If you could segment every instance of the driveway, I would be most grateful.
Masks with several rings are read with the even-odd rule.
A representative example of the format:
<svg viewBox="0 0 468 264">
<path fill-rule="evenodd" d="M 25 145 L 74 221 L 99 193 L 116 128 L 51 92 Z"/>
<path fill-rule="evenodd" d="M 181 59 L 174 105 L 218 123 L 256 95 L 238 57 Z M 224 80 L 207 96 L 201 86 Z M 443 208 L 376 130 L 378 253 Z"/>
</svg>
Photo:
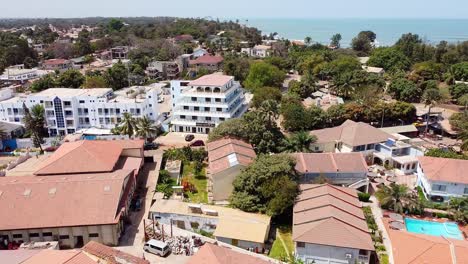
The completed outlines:
<svg viewBox="0 0 468 264">
<path fill-rule="evenodd" d="M 161 136 L 157 138 L 154 142 L 160 144 L 160 149 L 168 149 L 174 147 L 178 148 L 186 146 L 188 146 L 190 142 L 189 142 L 185 141 L 185 136 L 192 133 L 173 132 L 169 132 L 166 136 Z M 190 141 L 193 142 L 197 140 L 202 140 L 206 142 L 208 138 L 208 135 L 204 134 L 193 134 L 195 136 L 195 140 Z"/>
</svg>

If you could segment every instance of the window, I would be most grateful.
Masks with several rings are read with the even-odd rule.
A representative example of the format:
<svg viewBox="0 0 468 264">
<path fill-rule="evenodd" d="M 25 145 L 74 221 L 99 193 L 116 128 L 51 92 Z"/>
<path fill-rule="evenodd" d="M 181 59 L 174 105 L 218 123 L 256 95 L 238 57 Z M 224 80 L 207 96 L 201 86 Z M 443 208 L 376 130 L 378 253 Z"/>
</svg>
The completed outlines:
<svg viewBox="0 0 468 264">
<path fill-rule="evenodd" d="M 210 107 L 205 107 L 204 110 L 205 112 L 209 112 L 210 111 Z"/>
<path fill-rule="evenodd" d="M 120 109 L 118 108 L 115 109 L 116 114 L 120 114 Z"/>
<path fill-rule="evenodd" d="M 192 116 L 192 120 L 197 120 L 197 116 Z"/>
<path fill-rule="evenodd" d="M 187 117 L 185 115 L 181 115 L 180 117 L 181 119 L 185 119 Z"/>
<path fill-rule="evenodd" d="M 52 236 L 52 232 L 43 232 L 43 236 L 47 236 L 48 237 Z"/>
<path fill-rule="evenodd" d="M 30 238 L 39 237 L 39 233 L 30 233 L 29 236 Z"/>
<path fill-rule="evenodd" d="M 221 121 L 225 121 L 225 118 L 221 117 L 218 119 Z"/>
<path fill-rule="evenodd" d="M 13 239 L 21 239 L 22 238 L 22 234 L 13 234 Z"/>
<path fill-rule="evenodd" d="M 296 242 L 296 246 L 299 248 L 304 248 L 305 247 L 305 243 L 303 242 Z"/>
<path fill-rule="evenodd" d="M 183 106 L 184 111 L 185 110 L 189 110 L 189 106 Z"/>
<path fill-rule="evenodd" d="M 199 227 L 199 223 L 197 222 L 190 222 L 191 228 L 194 229 L 198 229 Z"/>
<path fill-rule="evenodd" d="M 71 106 L 71 102 L 69 101 L 64 101 L 63 104 L 64 102 L 64 106 Z"/>
<path fill-rule="evenodd" d="M 69 239 L 69 235 L 61 235 L 60 234 L 59 239 L 63 240 L 64 239 Z"/>
<path fill-rule="evenodd" d="M 413 170 L 416 169 L 416 163 L 414 163 L 413 162 L 412 167 Z"/>
<path fill-rule="evenodd" d="M 191 97 L 191 101 L 197 101 L 197 98 L 195 97 Z"/>
<path fill-rule="evenodd" d="M 432 190 L 434 191 L 445 192 L 446 190 L 446 186 L 444 185 L 437 184 L 433 184 L 432 186 Z"/>
<path fill-rule="evenodd" d="M 222 110 L 222 108 L 216 108 L 216 111 L 221 112 Z"/>
<path fill-rule="evenodd" d="M 211 121 L 211 117 L 205 117 L 206 122 L 207 121 Z"/>
<path fill-rule="evenodd" d="M 221 98 L 215 98 L 215 102 L 221 102 Z"/>
<path fill-rule="evenodd" d="M 195 112 L 196 111 L 199 111 L 201 109 L 198 107 L 194 107 Z"/>
<path fill-rule="evenodd" d="M 468 187 L 465 187 L 464 190 L 464 194 L 467 194 L 468 196 Z"/>
<path fill-rule="evenodd" d="M 81 104 L 84 104 L 86 102 L 83 100 L 79 100 L 80 105 Z"/>
<path fill-rule="evenodd" d="M 89 233 L 89 237 L 91 238 L 92 237 L 99 237 L 99 234 L 97 233 Z"/>
<path fill-rule="evenodd" d="M 211 102 L 211 98 L 205 98 L 205 102 Z"/>
</svg>

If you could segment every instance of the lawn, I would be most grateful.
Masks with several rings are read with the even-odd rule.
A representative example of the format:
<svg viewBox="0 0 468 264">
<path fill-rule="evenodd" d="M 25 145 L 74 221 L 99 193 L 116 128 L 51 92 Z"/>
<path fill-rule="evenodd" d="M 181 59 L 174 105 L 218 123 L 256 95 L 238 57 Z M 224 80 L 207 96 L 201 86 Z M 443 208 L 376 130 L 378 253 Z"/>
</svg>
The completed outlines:
<svg viewBox="0 0 468 264">
<path fill-rule="evenodd" d="M 289 256 L 293 256 L 294 247 L 294 243 L 292 239 L 292 231 L 290 226 L 282 226 L 278 228 L 277 237 L 272 246 L 269 256 L 276 259 L 283 260 L 287 259 L 288 254 L 289 252 Z M 281 239 L 282 239 L 286 248 L 284 247 L 282 241 L 281 243 Z"/>
<path fill-rule="evenodd" d="M 197 191 L 194 193 L 188 192 L 187 194 L 190 202 L 197 203 L 208 203 L 207 183 L 206 172 L 206 166 L 203 166 L 202 173 L 201 171 L 201 176 L 194 176 L 194 162 L 184 162 L 183 169 L 183 179 L 193 184 Z"/>
</svg>

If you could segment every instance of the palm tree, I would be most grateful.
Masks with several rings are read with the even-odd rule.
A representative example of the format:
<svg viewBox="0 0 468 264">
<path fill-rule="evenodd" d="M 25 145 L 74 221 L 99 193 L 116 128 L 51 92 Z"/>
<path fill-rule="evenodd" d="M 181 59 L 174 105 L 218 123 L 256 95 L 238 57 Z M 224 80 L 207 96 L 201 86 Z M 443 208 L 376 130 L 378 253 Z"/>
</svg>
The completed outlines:
<svg viewBox="0 0 468 264">
<path fill-rule="evenodd" d="M 142 137 L 147 141 L 148 139 L 153 137 L 157 135 L 158 129 L 149 118 L 145 116 L 146 117 L 140 118 L 138 119 L 136 123 L 136 135 Z"/>
<path fill-rule="evenodd" d="M 335 92 L 339 95 L 345 98 L 349 98 L 351 93 L 356 89 L 353 85 L 353 74 L 349 72 L 347 72 L 340 75 L 336 78 L 334 80 L 335 87 L 334 88 Z"/>
<path fill-rule="evenodd" d="M 309 46 L 311 44 L 312 40 L 313 39 L 309 36 L 308 36 L 306 37 L 305 37 L 304 41 L 307 46 Z"/>
<path fill-rule="evenodd" d="M 303 131 L 296 133 L 287 138 L 283 140 L 283 144 L 282 151 L 285 152 L 291 153 L 298 152 L 302 152 L 307 153 L 311 152 L 310 145 L 315 142 L 316 142 L 317 138 L 314 136 L 304 131 Z"/>
<path fill-rule="evenodd" d="M 409 188 L 405 185 L 402 185 L 393 183 L 388 186 L 384 186 L 376 192 L 376 196 L 380 203 L 382 207 L 390 209 L 397 213 L 403 213 L 405 209 L 415 209 L 421 204 L 417 204 L 417 199 L 411 193 Z"/>
<path fill-rule="evenodd" d="M 426 127 L 425 131 L 426 135 L 428 133 L 429 119 L 431 112 L 431 110 L 442 98 L 441 94 L 439 90 L 434 88 L 430 88 L 425 91 L 422 96 L 422 102 L 423 102 L 425 106 L 429 106 L 429 109 L 427 114 L 426 123 Z"/>
<path fill-rule="evenodd" d="M 23 105 L 24 117 L 23 121 L 25 125 L 26 130 L 30 132 L 33 143 L 36 148 L 40 148 L 41 152 L 44 152 L 41 145 L 43 142 L 43 137 L 44 133 L 45 121 L 44 115 L 45 111 L 43 106 L 38 104 L 28 109 L 24 103 Z"/>
<path fill-rule="evenodd" d="M 132 116 L 130 113 L 124 113 L 123 116 L 123 118 L 120 124 L 119 123 L 119 127 L 118 131 L 119 131 L 121 135 L 127 135 L 131 138 L 134 134 L 136 129 L 136 121 Z"/>
</svg>

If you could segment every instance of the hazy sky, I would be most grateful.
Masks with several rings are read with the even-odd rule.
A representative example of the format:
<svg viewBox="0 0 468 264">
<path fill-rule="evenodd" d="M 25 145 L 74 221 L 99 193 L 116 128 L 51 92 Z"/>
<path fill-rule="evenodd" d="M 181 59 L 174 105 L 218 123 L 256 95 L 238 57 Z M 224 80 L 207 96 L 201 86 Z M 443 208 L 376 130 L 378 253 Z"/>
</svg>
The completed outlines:
<svg viewBox="0 0 468 264">
<path fill-rule="evenodd" d="M 15 0 L 0 0 L 0 17 L 78 17 L 101 16 L 172 16 L 187 17 L 240 18 L 278 17 L 296 18 L 301 17 L 305 18 L 324 17 L 336 18 L 345 17 L 382 18 L 402 17 L 407 18 L 468 18 L 468 0 L 337 0 L 231 0 L 227 1 L 221 0 Z"/>
</svg>

